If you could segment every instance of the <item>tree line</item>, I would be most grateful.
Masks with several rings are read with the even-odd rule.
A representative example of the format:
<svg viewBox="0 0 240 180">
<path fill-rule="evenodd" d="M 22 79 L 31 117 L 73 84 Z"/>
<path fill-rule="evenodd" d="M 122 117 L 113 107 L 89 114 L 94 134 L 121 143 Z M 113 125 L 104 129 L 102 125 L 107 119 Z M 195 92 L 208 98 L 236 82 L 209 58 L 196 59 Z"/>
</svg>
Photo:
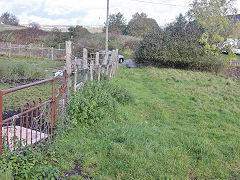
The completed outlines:
<svg viewBox="0 0 240 180">
<path fill-rule="evenodd" d="M 19 20 L 15 15 L 8 12 L 4 12 L 1 16 L 2 20 L 2 23 L 7 25 L 11 25 L 18 26 L 19 24 Z"/>
<path fill-rule="evenodd" d="M 132 19 L 127 23 L 127 21 L 122 13 L 119 12 L 115 14 L 110 14 L 109 19 L 109 32 L 113 34 L 120 34 L 133 36 L 140 37 L 144 34 L 153 29 L 158 28 L 159 28 L 158 24 L 155 19 L 149 18 L 146 13 L 138 13 L 138 12 L 132 15 Z M 106 27 L 105 26 L 104 29 L 104 33 L 106 29 Z"/>
</svg>

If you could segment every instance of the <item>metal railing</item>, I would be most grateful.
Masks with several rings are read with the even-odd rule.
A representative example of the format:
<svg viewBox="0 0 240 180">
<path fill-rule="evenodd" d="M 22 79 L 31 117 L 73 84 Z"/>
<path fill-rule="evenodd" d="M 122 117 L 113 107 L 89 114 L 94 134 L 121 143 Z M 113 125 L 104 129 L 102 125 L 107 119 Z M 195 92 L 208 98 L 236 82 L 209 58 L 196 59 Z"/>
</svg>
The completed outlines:
<svg viewBox="0 0 240 180">
<path fill-rule="evenodd" d="M 13 150 L 16 148 L 17 142 L 22 147 L 29 145 L 33 146 L 35 143 L 44 141 L 45 142 L 47 138 L 51 139 L 53 135 L 53 131 L 55 127 L 56 121 L 57 116 L 61 114 L 59 113 L 66 108 L 67 96 L 67 74 L 65 69 L 64 72 L 64 82 L 57 90 L 57 95 L 56 90 L 55 82 L 58 77 L 57 76 L 52 78 L 24 85 L 6 90 L 0 90 L 0 155 L 2 152 L 3 146 L 6 146 Z M 41 98 L 37 98 L 24 103 L 21 108 L 21 112 L 13 116 L 3 120 L 3 100 L 5 95 L 35 86 L 47 83 L 52 83 L 52 93 L 50 99 L 44 102 L 43 103 Z"/>
</svg>

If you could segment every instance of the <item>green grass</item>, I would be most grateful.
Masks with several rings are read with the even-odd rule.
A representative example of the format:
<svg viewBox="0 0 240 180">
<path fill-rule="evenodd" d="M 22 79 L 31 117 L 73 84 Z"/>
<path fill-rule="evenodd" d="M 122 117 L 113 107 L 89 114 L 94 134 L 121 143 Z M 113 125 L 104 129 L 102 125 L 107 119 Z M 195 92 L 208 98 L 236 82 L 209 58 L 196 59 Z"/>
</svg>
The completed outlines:
<svg viewBox="0 0 240 180">
<path fill-rule="evenodd" d="M 25 27 L 19 26 L 14 26 L 10 25 L 0 24 L 0 32 L 8 30 L 14 30 L 25 29 Z"/>
<path fill-rule="evenodd" d="M 80 179 L 85 175 L 99 179 L 159 179 L 163 178 L 182 179 L 240 179 L 240 119 L 239 121 L 240 113 L 240 81 L 222 76 L 217 76 L 213 74 L 197 72 L 169 69 L 146 68 L 140 69 L 129 69 L 121 67 L 112 81 L 113 84 L 117 84 L 131 92 L 135 98 L 135 102 L 128 105 L 120 105 L 120 117 L 110 117 L 102 119 L 100 123 L 87 128 L 82 125 L 77 126 L 76 128 L 64 136 L 57 139 L 55 151 L 58 161 L 58 165 L 62 171 L 70 171 L 76 167 L 81 167 L 83 175 L 82 177 L 75 175 L 73 179 Z"/>
</svg>

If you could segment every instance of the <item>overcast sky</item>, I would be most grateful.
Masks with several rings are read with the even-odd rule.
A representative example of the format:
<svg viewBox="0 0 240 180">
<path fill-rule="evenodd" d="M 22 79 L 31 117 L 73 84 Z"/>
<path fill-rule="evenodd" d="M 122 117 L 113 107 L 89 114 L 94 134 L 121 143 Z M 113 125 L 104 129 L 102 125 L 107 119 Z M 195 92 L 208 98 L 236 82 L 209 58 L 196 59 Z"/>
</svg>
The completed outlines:
<svg viewBox="0 0 240 180">
<path fill-rule="evenodd" d="M 6 11 L 10 12 L 16 15 L 19 19 L 21 24 L 27 24 L 31 22 L 38 22 L 39 24 L 60 25 L 89 25 L 93 26 L 98 25 L 103 25 L 106 19 L 106 0 L 0 0 L 0 14 Z M 110 13 L 115 13 L 120 12 L 124 14 L 125 18 L 129 21 L 135 12 L 144 12 L 150 17 L 156 19 L 159 25 L 164 25 L 174 20 L 176 16 L 180 13 L 187 13 L 189 3 L 191 3 L 191 0 L 110 0 Z M 240 7 L 240 0 L 237 0 L 236 7 Z M 152 3 L 145 3 L 150 2 Z M 169 5 L 162 5 L 167 4 Z"/>
</svg>

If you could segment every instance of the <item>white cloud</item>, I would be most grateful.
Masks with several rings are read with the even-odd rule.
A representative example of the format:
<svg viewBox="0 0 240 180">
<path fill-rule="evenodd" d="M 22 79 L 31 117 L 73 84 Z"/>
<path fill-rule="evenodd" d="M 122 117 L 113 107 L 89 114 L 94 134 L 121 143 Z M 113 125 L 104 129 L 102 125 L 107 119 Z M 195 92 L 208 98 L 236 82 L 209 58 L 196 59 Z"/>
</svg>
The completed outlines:
<svg viewBox="0 0 240 180">
<path fill-rule="evenodd" d="M 70 24 L 93 25 L 103 25 L 105 21 L 106 17 L 106 0 L 0 0 L 0 13 L 7 11 L 11 12 L 18 16 L 20 20 L 20 23 L 28 23 L 32 21 L 40 22 L 38 23 L 43 24 Z M 170 22 L 174 20 L 176 16 L 180 13 L 184 13 L 189 9 L 186 7 L 173 6 L 169 6 L 158 4 L 151 4 L 138 2 L 135 0 L 110 0 L 110 13 L 115 13 L 119 12 L 123 13 L 127 20 L 130 20 L 132 16 L 135 12 L 145 12 L 150 17 L 156 19 L 160 26 Z M 145 1 L 158 3 L 177 4 L 175 5 L 187 6 L 192 0 L 142 0 Z M 240 7 L 240 0 L 237 0 L 237 7 Z"/>
</svg>

